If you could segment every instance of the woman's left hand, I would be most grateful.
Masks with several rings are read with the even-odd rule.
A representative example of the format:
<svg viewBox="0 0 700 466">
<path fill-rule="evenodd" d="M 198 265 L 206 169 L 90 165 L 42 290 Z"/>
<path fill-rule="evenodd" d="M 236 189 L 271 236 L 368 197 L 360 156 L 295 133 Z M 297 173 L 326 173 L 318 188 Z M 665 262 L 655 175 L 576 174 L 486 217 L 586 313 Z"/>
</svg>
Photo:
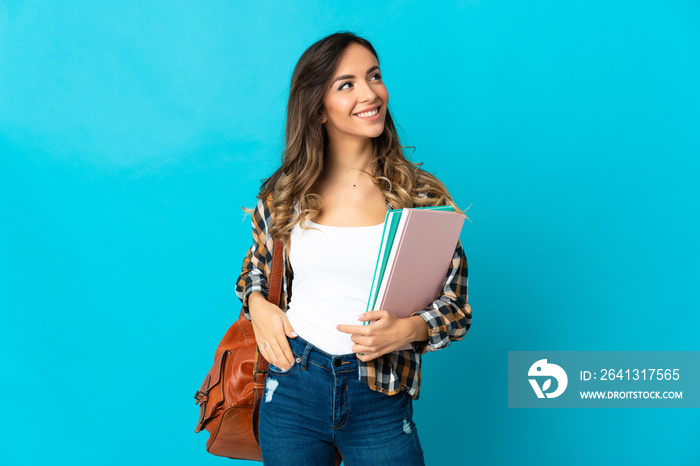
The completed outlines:
<svg viewBox="0 0 700 466">
<path fill-rule="evenodd" d="M 363 313 L 357 320 L 364 321 L 374 321 L 367 325 L 352 325 L 340 324 L 336 326 L 340 332 L 351 334 L 351 339 L 354 343 L 352 349 L 357 355 L 358 359 L 366 362 L 393 351 L 410 342 L 412 327 L 407 318 L 399 318 L 385 310 L 376 310 Z"/>
</svg>

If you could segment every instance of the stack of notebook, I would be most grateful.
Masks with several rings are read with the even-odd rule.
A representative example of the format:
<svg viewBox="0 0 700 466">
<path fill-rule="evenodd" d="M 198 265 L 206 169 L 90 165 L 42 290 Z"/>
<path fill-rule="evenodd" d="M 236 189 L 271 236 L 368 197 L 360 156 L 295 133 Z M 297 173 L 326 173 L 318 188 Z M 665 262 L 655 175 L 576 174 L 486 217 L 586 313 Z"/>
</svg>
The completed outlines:
<svg viewBox="0 0 700 466">
<path fill-rule="evenodd" d="M 455 212 L 453 206 L 436 206 L 430 207 L 396 209 L 387 212 L 377 263 L 366 310 L 386 310 L 401 318 L 407 317 L 417 311 L 430 305 L 440 295 L 454 253 L 465 218 L 463 214 Z M 412 349 L 410 344 L 399 349 L 405 350 Z M 370 324 L 366 320 L 363 325 Z"/>
</svg>

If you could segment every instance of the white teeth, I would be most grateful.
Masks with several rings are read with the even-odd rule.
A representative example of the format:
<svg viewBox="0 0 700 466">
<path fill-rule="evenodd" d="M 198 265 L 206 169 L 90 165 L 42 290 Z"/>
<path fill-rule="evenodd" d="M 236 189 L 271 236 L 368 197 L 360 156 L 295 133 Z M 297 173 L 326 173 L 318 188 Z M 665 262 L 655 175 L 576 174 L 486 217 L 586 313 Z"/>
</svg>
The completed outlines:
<svg viewBox="0 0 700 466">
<path fill-rule="evenodd" d="M 369 117 L 373 116 L 377 114 L 379 110 L 379 108 L 369 112 L 361 113 L 357 114 L 358 116 L 363 117 Z"/>
</svg>

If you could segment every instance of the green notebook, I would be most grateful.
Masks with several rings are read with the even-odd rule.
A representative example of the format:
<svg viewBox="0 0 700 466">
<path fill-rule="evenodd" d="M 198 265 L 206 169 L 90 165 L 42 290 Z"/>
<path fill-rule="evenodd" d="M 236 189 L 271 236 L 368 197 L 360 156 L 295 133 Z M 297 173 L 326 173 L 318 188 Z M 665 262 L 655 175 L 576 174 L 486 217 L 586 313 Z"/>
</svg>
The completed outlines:
<svg viewBox="0 0 700 466">
<path fill-rule="evenodd" d="M 373 310 L 376 300 L 384 275 L 386 264 L 390 255 L 398 225 L 402 214 L 405 209 L 396 209 L 387 211 L 378 257 L 366 310 L 367 311 Z M 426 209 L 450 211 L 454 211 L 454 207 L 448 205 L 443 206 L 436 206 L 418 207 L 414 209 Z M 364 320 L 363 325 L 371 323 Z"/>
</svg>

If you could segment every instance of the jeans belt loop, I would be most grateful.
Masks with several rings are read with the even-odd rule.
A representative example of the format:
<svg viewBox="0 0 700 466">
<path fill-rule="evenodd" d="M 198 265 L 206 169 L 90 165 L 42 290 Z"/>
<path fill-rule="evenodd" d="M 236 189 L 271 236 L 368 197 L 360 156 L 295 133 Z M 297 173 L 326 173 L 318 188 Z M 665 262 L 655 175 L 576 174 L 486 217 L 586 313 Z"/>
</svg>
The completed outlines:
<svg viewBox="0 0 700 466">
<path fill-rule="evenodd" d="M 307 343 L 306 347 L 305 347 L 303 356 L 302 357 L 301 365 L 301 369 L 305 371 L 307 366 L 310 351 L 312 350 L 313 346 L 311 343 Z"/>
</svg>

